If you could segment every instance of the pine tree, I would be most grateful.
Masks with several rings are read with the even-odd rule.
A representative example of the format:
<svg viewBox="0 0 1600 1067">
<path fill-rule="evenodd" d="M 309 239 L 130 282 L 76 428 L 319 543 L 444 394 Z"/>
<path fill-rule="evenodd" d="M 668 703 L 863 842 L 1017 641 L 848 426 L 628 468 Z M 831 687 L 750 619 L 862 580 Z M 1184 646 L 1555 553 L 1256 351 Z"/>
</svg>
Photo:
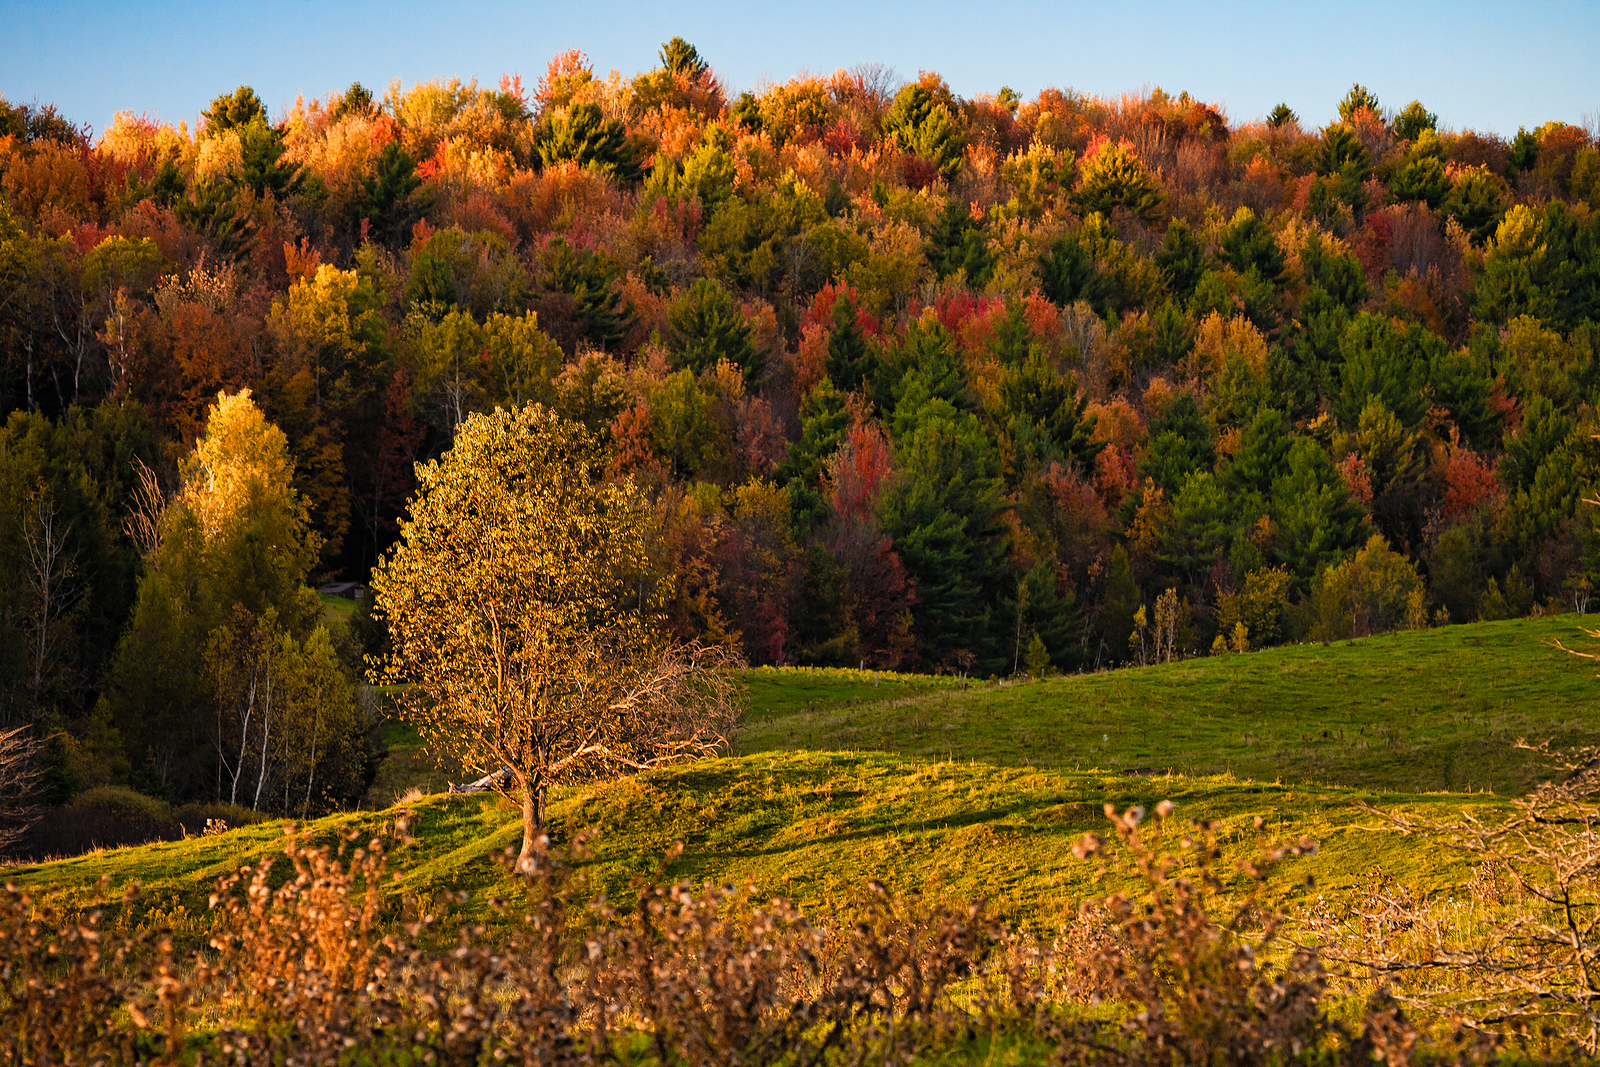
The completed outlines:
<svg viewBox="0 0 1600 1067">
<path fill-rule="evenodd" d="M 828 340 L 827 375 L 840 391 L 867 394 L 880 375 L 882 363 L 874 346 L 868 342 L 859 324 L 857 304 L 850 293 L 842 291 L 836 295 L 831 316 L 831 328 Z"/>
<path fill-rule="evenodd" d="M 1140 590 L 1134 579 L 1127 554 L 1123 546 L 1119 544 L 1113 550 L 1100 612 L 1100 634 L 1104 653 L 1111 664 L 1126 662 L 1129 634 L 1134 631 L 1136 615 L 1141 608 Z"/>
<path fill-rule="evenodd" d="M 995 449 L 974 416 L 931 411 L 897 447 L 898 478 L 883 502 L 883 527 L 892 537 L 917 591 L 913 614 L 922 657 L 926 663 L 953 665 L 963 653 L 975 657 L 979 673 L 1004 673 L 1011 665 L 1007 603 L 1011 576 L 1006 563 L 1007 529 L 1000 516 L 1005 504 Z"/>
</svg>

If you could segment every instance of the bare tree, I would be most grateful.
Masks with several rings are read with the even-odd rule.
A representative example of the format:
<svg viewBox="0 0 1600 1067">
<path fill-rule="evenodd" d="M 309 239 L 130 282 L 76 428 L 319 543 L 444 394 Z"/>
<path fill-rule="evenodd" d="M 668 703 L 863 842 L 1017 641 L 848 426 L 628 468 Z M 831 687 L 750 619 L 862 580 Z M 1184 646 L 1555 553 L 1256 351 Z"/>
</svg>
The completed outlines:
<svg viewBox="0 0 1600 1067">
<path fill-rule="evenodd" d="M 1479 867 L 1467 889 L 1471 902 L 1430 900 L 1380 878 L 1351 915 L 1311 922 L 1328 962 L 1347 966 L 1345 978 L 1354 984 L 1391 986 L 1398 1001 L 1456 1019 L 1486 1033 L 1538 1030 L 1573 1041 L 1591 1056 L 1600 1050 L 1600 803 L 1600 747 L 1565 753 L 1519 740 L 1518 747 L 1541 752 L 1569 773 L 1563 782 L 1546 784 L 1514 803 L 1510 817 L 1481 817 L 1468 808 L 1452 820 L 1431 820 L 1408 813 L 1366 808 L 1399 832 L 1476 859 Z"/>
<path fill-rule="evenodd" d="M 0 732 L 0 855 L 8 852 L 22 836 L 37 814 L 34 798 L 39 772 L 37 757 L 41 746 L 30 726 L 24 725 Z"/>
<path fill-rule="evenodd" d="M 43 699 L 46 677 L 70 615 L 89 589 L 68 546 L 73 524 L 61 518 L 58 507 L 47 486 L 40 485 L 31 496 L 25 508 L 20 530 L 23 552 L 20 562 L 23 579 L 29 594 L 30 608 L 26 627 L 32 695 L 31 716 L 36 719 Z"/>
<path fill-rule="evenodd" d="M 159 483 L 154 471 L 135 455 L 133 462 L 137 483 L 129 496 L 129 513 L 124 519 L 123 528 L 138 550 L 142 558 L 151 566 L 156 565 L 157 557 L 156 550 L 160 544 L 169 502 Z"/>
<path fill-rule="evenodd" d="M 868 97 L 879 112 L 883 111 L 904 83 L 898 76 L 893 67 L 879 62 L 856 64 L 847 70 L 858 82 L 864 95 Z"/>
</svg>

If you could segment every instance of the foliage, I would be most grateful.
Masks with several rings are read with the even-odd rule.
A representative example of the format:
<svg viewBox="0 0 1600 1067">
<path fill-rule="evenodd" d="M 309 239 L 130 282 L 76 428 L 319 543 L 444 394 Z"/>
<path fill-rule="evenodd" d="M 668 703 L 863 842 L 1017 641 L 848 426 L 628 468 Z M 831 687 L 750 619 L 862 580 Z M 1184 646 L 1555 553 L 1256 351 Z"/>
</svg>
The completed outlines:
<svg viewBox="0 0 1600 1067">
<path fill-rule="evenodd" d="M 1106 140 L 1086 153 L 1080 167 L 1080 178 L 1075 197 L 1084 213 L 1096 212 L 1109 216 L 1115 207 L 1125 208 L 1147 223 L 1153 223 L 1161 215 L 1163 195 L 1154 178 L 1129 144 L 1119 141 Z"/>
<path fill-rule="evenodd" d="M 900 149 L 928 161 L 942 178 L 951 181 L 964 163 L 964 138 L 956 116 L 946 100 L 939 99 L 941 94 L 919 82 L 905 86 L 896 96 L 883 122 L 885 134 L 892 138 Z"/>
<path fill-rule="evenodd" d="M 534 405 L 465 420 L 447 456 L 419 470 L 419 488 L 397 547 L 375 570 L 375 607 L 386 620 L 392 649 L 381 670 L 386 682 L 411 686 L 399 697 L 407 715 L 425 731 L 431 744 L 479 773 L 494 776 L 522 802 L 524 831 L 520 864 L 532 863 L 549 786 L 713 750 L 724 743 L 732 695 L 718 650 L 674 647 L 666 641 L 642 588 L 646 510 L 628 484 L 604 484 L 593 440 L 584 429 Z"/>
<path fill-rule="evenodd" d="M 569 106 L 564 113 L 550 118 L 537 145 L 539 154 L 547 168 L 567 160 L 621 181 L 637 180 L 641 172 L 627 143 L 625 131 L 620 121 L 606 119 L 599 106 L 593 103 L 576 103 Z"/>
<path fill-rule="evenodd" d="M 726 361 L 739 368 L 747 379 L 756 377 L 761 369 L 752 329 L 726 288 L 713 279 L 698 279 L 672 308 L 669 317 L 674 365 L 700 373 Z"/>
<path fill-rule="evenodd" d="M 1139 608 L 1176 589 L 1184 650 L 1304 639 L 1316 615 L 1312 586 L 1379 534 L 1417 569 L 1429 608 L 1459 620 L 1579 605 L 1600 564 L 1588 510 L 1600 473 L 1587 412 L 1600 379 L 1595 150 L 1583 128 L 1533 119 L 1512 139 L 1452 127 L 1415 100 L 1391 116 L 1359 85 L 1320 133 L 1281 105 L 1262 121 L 1230 122 L 1216 106 L 1158 89 L 1113 99 L 1051 89 L 960 98 L 932 71 L 903 86 L 884 67 L 800 76 L 739 95 L 723 85 L 692 44 L 672 38 L 651 70 L 600 76 L 579 50 L 553 57 L 534 91 L 436 78 L 378 95 L 352 84 L 273 116 L 248 86 L 216 98 L 195 131 L 124 110 L 97 140 L 46 104 L 0 105 L 0 415 L 13 419 L 0 446 L 0 555 L 56 561 L 0 574 L 0 723 L 28 721 L 49 732 L 42 795 L 54 804 L 97 784 L 132 785 L 182 799 L 216 792 L 218 685 L 297 677 L 318 620 L 276 593 L 243 610 L 202 566 L 174 585 L 156 573 L 151 501 L 172 495 L 216 396 L 244 390 L 281 432 L 313 562 L 294 582 L 360 582 L 395 538 L 417 464 L 446 454 L 469 415 L 538 401 L 578 421 L 611 451 L 610 476 L 635 480 L 662 522 L 651 556 L 675 634 L 742 648 L 765 663 L 827 658 L 1017 670 L 1036 632 L 1056 671 L 1121 661 Z M 1275 636 L 1222 613 L 1223 598 L 1280 569 L 1291 577 Z M 175 559 L 229 557 L 195 528 L 171 534 Z M 349 669 L 357 656 L 339 626 L 328 628 L 331 654 Z M 359 790 L 358 773 L 318 773 L 334 792 Z M 140 573 L 176 611 L 141 607 Z M 258 630 L 267 605 L 295 650 Z M 284 780 L 259 790 L 286 811 Z M 123 634 L 138 665 L 116 665 Z M 973 471 L 934 487 L 931 471 Z"/>
</svg>

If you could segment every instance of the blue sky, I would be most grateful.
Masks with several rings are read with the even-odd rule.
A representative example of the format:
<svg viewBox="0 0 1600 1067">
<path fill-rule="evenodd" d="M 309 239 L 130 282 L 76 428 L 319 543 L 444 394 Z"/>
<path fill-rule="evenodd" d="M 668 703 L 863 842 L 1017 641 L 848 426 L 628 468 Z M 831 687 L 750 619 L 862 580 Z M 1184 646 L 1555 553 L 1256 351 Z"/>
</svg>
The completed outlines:
<svg viewBox="0 0 1600 1067">
<path fill-rule="evenodd" d="M 457 76 L 494 84 L 502 73 L 520 73 L 531 87 L 551 55 L 574 46 L 586 50 L 601 73 L 614 67 L 627 75 L 652 67 L 658 44 L 676 34 L 689 39 L 734 89 L 864 62 L 886 63 L 904 77 L 936 69 L 964 96 L 1011 86 L 1027 97 L 1049 85 L 1107 96 L 1158 85 L 1220 104 L 1234 122 L 1259 117 L 1284 100 L 1309 123 L 1326 123 L 1352 81 L 1362 81 L 1390 108 L 1419 97 L 1449 127 L 1510 132 L 1552 119 L 1576 123 L 1600 113 L 1600 2 L 1526 0 L 1522 3 L 1457 2 L 1181 3 L 1160 0 L 1084 3 L 1007 0 L 907 3 L 819 0 L 802 3 L 606 2 L 319 3 L 267 0 L 252 3 L 0 2 L 0 94 L 14 102 L 54 102 L 68 118 L 103 129 L 117 109 L 141 111 L 169 121 L 190 120 L 217 94 L 250 83 L 277 115 L 300 94 L 320 96 L 358 80 L 379 92 L 391 81 Z"/>
</svg>

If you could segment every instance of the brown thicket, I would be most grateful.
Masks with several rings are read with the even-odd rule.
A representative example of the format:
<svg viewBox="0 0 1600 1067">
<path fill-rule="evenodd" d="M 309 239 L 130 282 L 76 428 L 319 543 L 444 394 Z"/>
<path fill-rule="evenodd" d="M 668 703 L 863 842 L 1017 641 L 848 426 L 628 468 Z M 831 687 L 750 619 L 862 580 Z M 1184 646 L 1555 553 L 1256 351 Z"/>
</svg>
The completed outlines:
<svg viewBox="0 0 1600 1067">
<path fill-rule="evenodd" d="M 1510 816 L 1485 817 L 1467 809 L 1451 820 L 1434 820 L 1399 812 L 1372 810 L 1399 832 L 1470 857 L 1477 863 L 1465 900 L 1431 898 L 1410 891 L 1375 869 L 1367 888 L 1342 909 L 1324 909 L 1310 916 L 1309 927 L 1338 973 L 1338 986 L 1353 992 L 1384 988 L 1401 1004 L 1451 1021 L 1489 1042 L 1514 1041 L 1528 1054 L 1559 1057 L 1600 1054 L 1600 803 L 1600 748 L 1555 752 L 1548 744 L 1517 743 L 1544 755 L 1569 774 L 1563 782 L 1548 783 L 1513 803 Z"/>
<path fill-rule="evenodd" d="M 1077 918 L 1049 942 L 1000 927 L 977 905 L 958 908 L 890 897 L 878 884 L 848 918 L 814 923 L 790 903 L 731 886 L 642 886 L 627 906 L 593 896 L 581 873 L 585 839 L 562 851 L 543 838 L 509 898 L 490 901 L 490 917 L 450 932 L 443 917 L 394 892 L 383 840 L 315 846 L 290 832 L 283 860 L 244 868 L 217 883 L 209 946 L 186 954 L 160 929 L 127 934 L 95 913 L 70 916 L 40 905 L 10 884 L 0 896 L 0 1061 L 35 1064 L 635 1063 L 730 1064 L 902 1063 L 1009 1048 L 1026 1061 L 1060 1064 L 1487 1063 L 1519 1032 L 1524 1059 L 1557 1063 L 1585 1053 L 1579 956 L 1560 959 L 1559 939 L 1527 919 L 1503 928 L 1497 955 L 1413 960 L 1415 968 L 1464 968 L 1451 998 L 1419 998 L 1400 966 L 1371 965 L 1363 987 L 1288 936 L 1293 917 L 1271 902 L 1268 883 L 1283 863 L 1316 847 L 1304 838 L 1221 870 L 1216 824 L 1193 820 L 1181 828 L 1166 801 L 1146 823 L 1141 809 L 1106 810 L 1119 845 L 1091 833 L 1075 849 L 1083 859 L 1105 857 L 1107 875 L 1132 886 L 1086 902 Z M 1494 854 L 1506 873 L 1474 880 L 1475 891 L 1522 907 L 1563 899 L 1509 847 Z M 1393 949 L 1397 916 L 1430 923 L 1415 900 L 1379 878 L 1365 901 L 1375 918 L 1350 941 Z M 1406 1012 L 1472 1000 L 1503 1008 L 1418 1024 Z M 1527 839 L 1531 824 L 1514 822 L 1472 841 Z M 1511 982 L 1533 974 L 1543 960 L 1546 989 Z M 1336 1005 L 1329 995 L 1343 990 L 1367 999 Z M 1571 839 L 1592 831 L 1557 823 Z"/>
</svg>

